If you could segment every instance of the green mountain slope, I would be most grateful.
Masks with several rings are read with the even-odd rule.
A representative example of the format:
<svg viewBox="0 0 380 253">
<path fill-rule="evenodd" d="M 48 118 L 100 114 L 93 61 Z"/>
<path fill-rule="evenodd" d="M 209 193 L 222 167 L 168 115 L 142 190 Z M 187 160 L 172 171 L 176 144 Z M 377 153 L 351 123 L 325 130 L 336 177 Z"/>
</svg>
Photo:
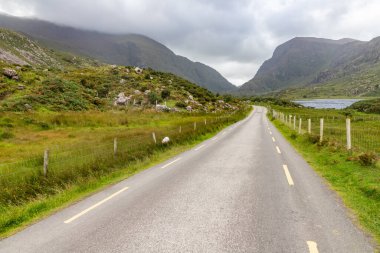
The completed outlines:
<svg viewBox="0 0 380 253">
<path fill-rule="evenodd" d="M 376 38 L 368 42 L 355 41 L 350 39 L 334 40 L 311 38 L 295 38 L 279 46 L 275 51 L 272 58 L 266 61 L 261 67 L 254 78 L 242 86 L 239 90 L 239 93 L 264 94 L 280 96 L 288 98 L 335 97 L 379 96 L 380 92 L 380 38 Z"/>
<path fill-rule="evenodd" d="M 231 111 L 236 109 L 240 105 L 238 101 L 231 101 L 231 98 L 218 97 L 209 91 L 173 74 L 160 72 L 150 69 L 137 69 L 131 67 L 101 64 L 92 60 L 47 49 L 35 41 L 18 33 L 4 29 L 0 29 L 0 35 L 2 39 L 0 43 L 0 111 L 39 111 L 43 110 L 54 111 L 111 110 L 119 109 L 126 110 L 149 110 L 154 109 L 164 111 L 179 111 L 212 112 Z M 161 104 L 156 109 L 156 103 Z"/>
<path fill-rule="evenodd" d="M 220 92 L 237 89 L 221 75 L 217 71 L 206 65 L 199 63 L 193 62 L 186 58 L 176 55 L 169 49 L 163 45 L 145 36 L 133 34 L 121 35 L 114 35 L 90 31 L 86 31 L 57 25 L 47 22 L 30 19 L 22 19 L 5 15 L 0 15 L 0 26 L 25 33 L 41 42 L 45 45 L 62 51 L 66 51 L 98 59 L 104 62 L 111 64 L 145 67 L 149 67 L 156 70 L 173 73 L 190 81 L 215 92 Z"/>
</svg>

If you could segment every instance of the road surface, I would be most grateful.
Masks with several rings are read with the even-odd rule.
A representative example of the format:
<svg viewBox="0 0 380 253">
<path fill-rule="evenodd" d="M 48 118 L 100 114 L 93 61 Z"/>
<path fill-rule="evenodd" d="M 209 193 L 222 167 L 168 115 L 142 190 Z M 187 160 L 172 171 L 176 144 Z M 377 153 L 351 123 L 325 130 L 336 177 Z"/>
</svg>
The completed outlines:
<svg viewBox="0 0 380 253">
<path fill-rule="evenodd" d="M 259 107 L 248 118 L 225 129 L 215 137 L 182 154 L 113 186 L 51 216 L 7 239 L 0 241 L 0 252 L 39 252 L 176 252 L 324 252 L 361 253 L 374 251 L 370 240 L 353 224 L 345 208 L 336 196 L 297 153 L 293 149 L 265 117 L 265 108 Z"/>
</svg>

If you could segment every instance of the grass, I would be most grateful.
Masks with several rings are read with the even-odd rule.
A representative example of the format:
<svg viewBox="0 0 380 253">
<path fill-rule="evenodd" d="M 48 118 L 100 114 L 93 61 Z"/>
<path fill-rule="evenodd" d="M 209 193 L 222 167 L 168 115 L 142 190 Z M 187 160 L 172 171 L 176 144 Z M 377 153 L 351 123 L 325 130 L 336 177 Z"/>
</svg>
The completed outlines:
<svg viewBox="0 0 380 253">
<path fill-rule="evenodd" d="M 283 123 L 278 120 L 274 120 L 275 125 L 286 138 L 307 161 L 315 170 L 319 175 L 326 179 L 332 189 L 336 191 L 343 200 L 344 204 L 352 210 L 361 226 L 372 235 L 378 244 L 378 250 L 380 250 L 380 179 L 380 164 L 373 164 L 369 166 L 364 166 L 355 158 L 353 153 L 350 153 L 332 143 L 325 142 L 324 145 L 312 142 L 313 138 L 307 134 L 299 135 Z"/>
<path fill-rule="evenodd" d="M 105 113 L 99 116 L 90 112 L 82 113 L 77 112 L 73 114 L 68 112 L 64 114 L 48 113 L 35 114 L 34 123 L 25 123 L 26 114 L 12 114 L 11 120 L 1 120 L 13 125 L 12 129 L 14 134 L 12 138 L 0 142 L 5 155 L 0 156 L 0 163 L 6 161 L 17 161 L 0 167 L 0 183 L 2 190 L 0 194 L 0 237 L 6 236 L 31 223 L 84 197 L 97 190 L 101 189 L 110 184 L 115 183 L 170 157 L 179 153 L 214 134 L 224 127 L 245 117 L 248 111 L 241 111 L 230 115 L 204 114 L 131 113 L 123 114 L 115 114 L 120 117 L 112 117 L 108 114 L 115 116 L 114 112 Z M 51 147 L 48 174 L 46 178 L 42 173 L 42 152 L 45 147 Z M 165 136 L 169 136 L 172 142 L 169 146 L 154 143 L 152 137 L 153 130 L 159 142 Z M 118 137 L 118 149 L 115 157 L 113 148 L 113 139 Z M 48 129 L 41 128 L 39 121 L 49 125 Z M 197 131 L 193 129 L 193 122 L 197 122 Z M 61 123 L 53 124 L 59 118 Z M 25 135 L 32 136 L 25 141 Z M 204 125 L 204 119 L 207 119 L 207 125 Z M 178 130 L 181 125 L 181 134 Z"/>
</svg>

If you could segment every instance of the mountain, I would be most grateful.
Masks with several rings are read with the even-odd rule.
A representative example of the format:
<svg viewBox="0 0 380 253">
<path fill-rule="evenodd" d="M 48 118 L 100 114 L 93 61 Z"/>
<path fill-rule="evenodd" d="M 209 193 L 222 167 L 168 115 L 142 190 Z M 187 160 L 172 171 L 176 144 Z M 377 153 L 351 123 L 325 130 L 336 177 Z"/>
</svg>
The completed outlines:
<svg viewBox="0 0 380 253">
<path fill-rule="evenodd" d="M 93 60 L 45 48 L 36 41 L 16 32 L 0 28 L 0 113 L 6 111 L 71 111 L 94 110 L 151 110 L 155 108 L 164 111 L 222 112 L 235 110 L 239 105 L 239 101 L 228 98 L 217 96 L 208 90 L 170 73 L 161 72 L 150 69 L 142 69 L 131 67 L 101 64 Z M 166 104 L 156 107 L 157 102 Z"/>
<path fill-rule="evenodd" d="M 0 15 L 0 26 L 24 33 L 42 43 L 46 46 L 57 50 L 69 52 L 97 59 L 105 63 L 130 66 L 149 67 L 156 70 L 175 74 L 214 92 L 223 92 L 236 89 L 236 87 L 230 83 L 219 73 L 214 69 L 201 63 L 193 62 L 186 58 L 175 54 L 165 46 L 154 40 L 142 35 L 133 34 L 119 35 L 82 30 L 64 26 L 57 25 L 52 23 L 34 19 L 26 19 L 5 15 Z"/>
<path fill-rule="evenodd" d="M 264 62 L 253 79 L 249 81 L 239 88 L 239 94 L 254 94 L 259 95 L 264 94 L 280 96 L 289 98 L 312 97 L 329 97 L 376 96 L 380 94 L 380 36 L 368 42 L 364 42 L 350 39 L 333 40 L 316 38 L 295 38 L 277 47 L 274 52 L 272 58 Z"/>
</svg>

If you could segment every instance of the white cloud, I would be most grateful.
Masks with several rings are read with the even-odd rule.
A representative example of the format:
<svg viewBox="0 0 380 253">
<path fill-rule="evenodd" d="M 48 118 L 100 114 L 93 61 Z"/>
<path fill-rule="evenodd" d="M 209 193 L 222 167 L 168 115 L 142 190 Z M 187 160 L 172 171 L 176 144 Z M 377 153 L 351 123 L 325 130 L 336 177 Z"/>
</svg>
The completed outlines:
<svg viewBox="0 0 380 253">
<path fill-rule="evenodd" d="M 19 16 L 33 16 L 38 18 L 76 27 L 114 33 L 140 33 L 151 37 L 165 44 L 176 52 L 194 60 L 205 63 L 215 68 L 232 82 L 239 85 L 253 77 L 258 68 L 265 59 L 270 58 L 276 46 L 296 36 L 309 36 L 333 38 L 337 39 L 347 37 L 365 40 L 378 36 L 380 2 L 376 0 L 233 0 L 185 0 L 181 1 L 175 0 L 70 0 L 0 0 L 0 11 Z"/>
</svg>

